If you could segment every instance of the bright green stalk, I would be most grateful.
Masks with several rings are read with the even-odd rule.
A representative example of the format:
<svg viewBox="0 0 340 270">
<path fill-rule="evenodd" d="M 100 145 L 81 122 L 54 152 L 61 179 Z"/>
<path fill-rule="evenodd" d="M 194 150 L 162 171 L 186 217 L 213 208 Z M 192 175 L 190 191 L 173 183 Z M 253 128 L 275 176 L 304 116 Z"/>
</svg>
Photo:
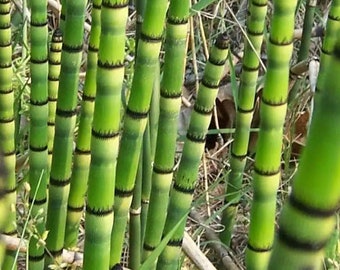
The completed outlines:
<svg viewBox="0 0 340 270">
<path fill-rule="evenodd" d="M 130 210 L 129 233 L 129 268 L 133 270 L 139 269 L 141 262 L 141 205 L 141 201 L 142 181 L 144 181 L 143 176 L 144 166 L 144 155 L 141 154 L 136 177 L 136 181 L 134 191 L 132 202 Z M 148 133 L 148 130 L 146 128 L 145 133 Z M 144 148 L 144 143 L 142 147 Z M 144 152 L 143 148 L 142 152 Z"/>
<path fill-rule="evenodd" d="M 4 185 L 3 187 L 5 194 L 3 195 L 7 205 L 10 206 L 10 209 L 15 209 L 16 201 L 16 196 L 15 159 L 15 144 L 14 140 L 15 134 L 14 111 L 13 109 L 14 103 L 14 95 L 12 85 L 12 57 L 11 34 L 11 23 L 10 19 L 11 2 L 8 0 L 0 0 L 0 146 L 1 152 L 4 156 L 2 162 L 3 162 L 3 166 L 7 173 L 4 177 Z M 16 215 L 15 210 L 11 210 L 7 212 L 5 228 L 2 230 L 5 234 L 15 236 L 16 234 Z M 3 269 L 7 269 L 12 266 L 14 257 L 12 252 L 8 251 L 3 264 Z"/>
<path fill-rule="evenodd" d="M 43 1 L 39 0 L 33 0 L 30 2 L 31 10 L 31 27 L 30 31 L 31 41 L 31 83 L 30 106 L 30 125 L 29 148 L 29 163 L 30 167 L 29 174 L 29 182 L 31 187 L 30 196 L 30 203 L 33 203 L 32 214 L 32 218 L 39 216 L 41 219 L 40 223 L 35 224 L 38 236 L 43 235 L 45 228 L 47 200 L 47 196 L 48 162 L 48 128 L 47 124 L 48 120 L 48 36 L 47 13 L 47 0 Z M 29 269 L 43 269 L 44 265 L 44 246 L 38 244 L 39 238 L 31 237 L 29 245 Z"/>
<path fill-rule="evenodd" d="M 67 1 L 69 0 L 61 0 L 61 5 L 60 18 L 59 27 L 61 30 L 63 32 L 65 28 L 66 16 L 67 10 L 66 12 L 67 8 Z"/>
<path fill-rule="evenodd" d="M 152 187 L 143 248 L 144 248 L 143 260 L 145 260 L 156 247 L 160 243 L 165 222 L 167 209 L 170 186 L 172 182 L 176 146 L 178 118 L 181 104 L 181 97 L 184 71 L 186 60 L 186 50 L 188 26 L 189 6 L 190 1 L 172 0 L 170 4 L 167 21 L 165 48 L 165 54 L 163 78 L 161 83 L 160 114 L 158 132 L 160 135 L 157 139 L 155 157 L 152 176 Z"/>
<path fill-rule="evenodd" d="M 4 233 L 4 229 L 6 225 L 7 221 L 7 217 L 10 207 L 10 206 L 7 202 L 6 197 L 5 184 L 7 173 L 6 168 L 4 165 L 3 159 L 4 157 L 2 149 L 0 149 L 0 210 L 1 208 L 0 215 L 0 234 Z M 5 244 L 0 237 L 0 267 L 2 270 L 2 265 L 4 260 L 5 250 Z"/>
<path fill-rule="evenodd" d="M 159 55 L 162 39 L 164 23 L 168 2 L 167 0 L 148 0 L 146 6 L 140 40 L 139 41 L 133 81 L 124 121 L 124 125 L 117 165 L 117 169 L 115 193 L 115 203 L 114 207 L 115 215 L 115 219 L 112 231 L 110 267 L 112 267 L 120 262 L 121 253 L 123 245 L 125 229 L 132 198 L 139 158 L 143 134 L 146 126 L 150 104 L 152 89 L 155 77 L 155 70 L 159 60 Z"/>
<path fill-rule="evenodd" d="M 93 3 L 91 15 L 92 19 L 92 24 L 89 42 L 89 47 L 87 59 L 87 66 L 85 82 L 82 99 L 77 141 L 74 156 L 69 198 L 68 199 L 68 205 L 66 226 L 65 239 L 65 247 L 69 248 L 76 247 L 78 240 L 79 225 L 83 213 L 85 200 L 84 199 L 86 193 L 90 161 L 90 156 L 91 133 L 95 98 L 96 92 L 96 79 L 98 55 L 101 24 L 101 6 L 102 0 L 95 0 Z"/>
<path fill-rule="evenodd" d="M 340 0 L 333 0 L 329 11 L 328 16 L 325 33 L 325 36 L 322 45 L 320 59 L 320 68 L 316 88 L 316 92 L 320 92 L 324 91 L 325 87 L 325 83 L 326 83 L 324 74 L 327 69 L 329 65 L 329 62 L 332 57 L 332 55 L 334 48 L 337 36 L 336 35 L 340 28 Z"/>
<path fill-rule="evenodd" d="M 56 29 L 53 34 L 50 46 L 49 59 L 48 85 L 48 110 L 49 108 L 48 117 L 48 161 L 49 169 L 51 164 L 53 144 L 55 128 L 55 120 L 56 106 L 58 94 L 59 79 L 60 73 L 61 56 L 62 44 L 62 34 L 60 29 Z"/>
<path fill-rule="evenodd" d="M 46 227 L 49 232 L 46 242 L 49 251 L 55 259 L 59 259 L 64 245 L 64 238 L 66 218 L 67 203 L 71 173 L 73 144 L 73 137 L 77 111 L 77 98 L 79 75 L 83 44 L 83 34 L 86 1 L 82 0 L 67 1 L 67 13 L 65 27 L 63 34 L 63 42 L 61 60 L 61 67 L 56 114 L 56 119 L 54 143 L 50 176 L 50 180 L 48 204 L 48 213 Z M 50 260 L 46 263 L 54 262 Z"/>
<path fill-rule="evenodd" d="M 166 221 L 163 234 L 165 236 L 180 222 L 178 229 L 176 230 L 160 256 L 157 265 L 157 269 L 161 270 L 174 269 L 178 269 L 178 265 L 185 226 L 185 219 L 182 223 L 181 219 L 189 212 L 191 205 L 201 158 L 204 152 L 205 141 L 207 132 L 210 123 L 214 105 L 228 52 L 229 43 L 227 39 L 227 35 L 220 35 L 210 53 L 209 59 L 206 65 L 202 81 L 199 88 L 196 102 L 191 116 L 189 128 L 186 137 L 179 167 L 173 187 L 170 194 L 170 199 Z"/>
<path fill-rule="evenodd" d="M 121 103 L 121 94 L 123 85 L 124 73 L 125 39 L 125 33 L 128 14 L 128 1 L 114 0 L 102 0 L 100 45 L 98 55 L 97 82 L 97 93 L 94 111 L 91 144 L 91 162 L 89 174 L 88 189 L 88 196 L 86 208 L 84 262 L 84 269 L 89 270 L 96 269 L 101 270 L 105 270 L 109 269 L 111 232 L 113 220 L 114 187 L 116 170 L 116 166 L 119 144 L 119 139 Z"/>
<path fill-rule="evenodd" d="M 307 59 L 309 55 L 309 51 L 311 40 L 312 29 L 314 21 L 314 15 L 317 2 L 316 0 L 307 0 L 303 26 L 302 38 L 301 39 L 301 44 L 298 52 L 297 63 Z M 301 81 L 298 77 L 297 79 L 289 94 L 289 102 L 296 98 L 297 93 L 300 88 L 302 84 L 302 79 Z"/>
<path fill-rule="evenodd" d="M 261 100 L 260 114 L 261 122 L 256 154 L 255 158 L 253 186 L 254 191 L 250 219 L 250 224 L 248 242 L 246 256 L 246 265 L 248 269 L 266 269 L 268 264 L 269 257 L 272 247 L 274 234 L 276 201 L 276 194 L 280 179 L 280 165 L 282 144 L 283 128 L 287 106 L 289 67 L 289 63 L 292 53 L 293 46 L 294 14 L 297 2 L 296 0 L 291 0 L 281 1 L 277 0 L 273 1 L 274 9 L 271 21 L 270 35 L 268 41 L 268 64 L 266 78 Z"/>
<path fill-rule="evenodd" d="M 220 240 L 229 247 L 237 213 L 238 206 L 242 193 L 242 188 L 243 174 L 246 163 L 246 159 L 250 132 L 250 128 L 254 110 L 257 79 L 260 66 L 259 58 L 263 37 L 265 19 L 267 12 L 267 0 L 254 0 L 249 3 L 249 16 L 247 22 L 247 37 L 245 40 L 245 47 L 240 84 L 237 101 L 236 129 L 231 150 L 230 165 L 230 171 L 228 175 L 228 183 L 225 201 L 227 205 L 223 213 L 222 222 L 226 229 L 220 235 Z"/>
<path fill-rule="evenodd" d="M 268 269 L 321 269 L 322 260 L 324 255 L 324 249 L 335 227 L 335 213 L 339 207 L 340 193 L 340 155 L 340 143 L 339 139 L 340 133 L 340 81 L 339 77 L 340 71 L 340 42 L 334 50 L 333 58 L 329 58 L 329 67 L 324 71 L 325 91 L 316 93 L 319 97 L 313 116 L 306 145 L 299 166 L 298 171 L 293 182 L 292 192 L 282 211 L 279 223 L 280 225 Z M 340 32 L 338 32 L 336 38 L 340 41 Z"/>
</svg>

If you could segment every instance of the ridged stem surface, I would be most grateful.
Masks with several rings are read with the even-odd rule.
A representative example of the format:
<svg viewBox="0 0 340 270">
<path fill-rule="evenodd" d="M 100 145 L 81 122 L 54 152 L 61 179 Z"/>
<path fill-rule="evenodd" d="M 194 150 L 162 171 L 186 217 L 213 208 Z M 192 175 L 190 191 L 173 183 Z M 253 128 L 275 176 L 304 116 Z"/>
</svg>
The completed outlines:
<svg viewBox="0 0 340 270">
<path fill-rule="evenodd" d="M 210 123 L 213 109 L 228 52 L 229 43 L 226 35 L 220 35 L 211 50 L 208 62 L 206 64 L 202 81 L 199 88 L 197 97 L 191 117 L 189 127 L 184 144 L 182 155 L 175 181 L 171 190 L 168 210 L 163 236 L 167 235 L 180 221 L 181 223 L 172 236 L 170 240 L 158 259 L 157 268 L 158 270 L 178 269 L 179 259 L 185 226 L 185 218 L 182 223 L 181 221 L 189 212 L 198 175 L 199 167 L 204 150 L 207 131 Z"/>
<path fill-rule="evenodd" d="M 267 48 L 268 60 L 266 77 L 264 87 L 261 98 L 260 111 L 260 128 L 255 159 L 253 179 L 253 197 L 251 209 L 248 241 L 246 253 L 246 263 L 247 269 L 267 269 L 269 257 L 272 247 L 274 235 L 276 204 L 276 196 L 281 174 L 281 152 L 282 146 L 283 126 L 285 119 L 287 104 L 289 72 L 289 64 L 292 54 L 293 42 L 294 19 L 297 0 L 278 1 L 273 1 L 274 8 L 270 26 L 270 34 Z"/>
</svg>

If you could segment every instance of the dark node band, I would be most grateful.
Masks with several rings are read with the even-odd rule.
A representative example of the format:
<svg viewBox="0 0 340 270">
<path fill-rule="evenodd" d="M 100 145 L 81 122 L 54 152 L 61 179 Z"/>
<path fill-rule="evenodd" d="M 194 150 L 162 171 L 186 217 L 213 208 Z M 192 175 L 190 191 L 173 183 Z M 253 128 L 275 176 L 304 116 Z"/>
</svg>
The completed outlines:
<svg viewBox="0 0 340 270">
<path fill-rule="evenodd" d="M 251 30 L 248 26 L 247 31 L 247 33 L 252 36 L 262 36 L 263 35 L 263 31 L 257 31 L 253 30 L 255 31 Z"/>
<path fill-rule="evenodd" d="M 58 187 L 62 187 L 66 186 L 70 184 L 70 178 L 61 180 L 60 179 L 56 179 L 52 177 L 50 177 L 50 182 L 49 180 L 50 185 L 52 185 Z"/>
<path fill-rule="evenodd" d="M 62 46 L 56 44 L 52 44 L 50 48 L 50 53 L 54 53 L 58 54 L 56 53 L 61 53 L 62 51 Z"/>
<path fill-rule="evenodd" d="M 75 153 L 79 155 L 89 155 L 91 154 L 91 150 L 89 149 L 79 149 L 77 146 L 75 149 Z"/>
<path fill-rule="evenodd" d="M 43 254 L 39 255 L 34 255 L 36 256 L 30 255 L 29 256 L 29 261 L 36 262 L 42 261 L 43 260 L 45 256 L 44 251 Z"/>
<path fill-rule="evenodd" d="M 322 53 L 330 56 L 332 55 L 332 51 L 330 50 L 325 49 L 327 48 L 322 47 L 321 50 Z"/>
<path fill-rule="evenodd" d="M 340 21 L 340 17 L 335 15 L 336 14 L 331 14 L 331 12 L 329 12 L 328 17 L 329 20 L 332 20 L 338 22 Z"/>
<path fill-rule="evenodd" d="M 253 113 L 255 108 L 253 107 L 250 109 L 244 109 L 238 106 L 237 109 L 238 112 L 241 113 L 248 114 L 249 113 Z"/>
<path fill-rule="evenodd" d="M 92 6 L 93 10 L 94 9 L 100 10 L 101 9 L 101 5 L 100 5 L 93 3 Z"/>
<path fill-rule="evenodd" d="M 76 109 L 72 110 L 66 110 L 58 109 L 57 107 L 56 111 L 56 115 L 58 115 L 58 116 L 67 118 L 75 116 L 77 114 L 77 110 Z"/>
<path fill-rule="evenodd" d="M 169 17 L 167 19 L 167 23 L 173 25 L 184 25 L 188 23 L 188 19 L 187 17 L 183 18 Z"/>
<path fill-rule="evenodd" d="M 35 199 L 34 201 L 33 198 L 29 198 L 29 203 L 32 204 L 32 203 L 36 206 L 43 205 L 47 203 L 47 198 L 44 198 L 40 200 Z"/>
<path fill-rule="evenodd" d="M 13 236 L 17 235 L 17 230 L 15 229 L 11 231 L 4 231 L 3 233 L 8 236 Z"/>
<path fill-rule="evenodd" d="M 54 127 L 55 126 L 55 122 L 48 121 L 48 126 Z"/>
<path fill-rule="evenodd" d="M 137 112 L 132 110 L 128 108 L 126 110 L 126 114 L 130 116 L 131 118 L 136 119 L 143 119 L 148 117 L 148 111 L 146 112 Z"/>
<path fill-rule="evenodd" d="M 194 107 L 194 111 L 198 113 L 198 114 L 205 115 L 211 115 L 213 110 L 213 108 L 206 108 L 203 106 L 201 106 L 196 103 L 195 103 Z"/>
<path fill-rule="evenodd" d="M 32 105 L 39 106 L 43 106 L 48 104 L 48 98 L 45 100 L 36 100 L 30 99 L 30 104 Z"/>
<path fill-rule="evenodd" d="M 16 154 L 16 150 L 14 149 L 7 152 L 5 152 L 2 154 L 6 157 L 11 156 Z M 15 120 L 13 119 L 11 122 L 12 122 Z"/>
<path fill-rule="evenodd" d="M 183 239 L 173 239 L 169 241 L 167 245 L 167 246 L 176 247 L 181 247 L 182 245 Z"/>
<path fill-rule="evenodd" d="M 129 197 L 133 196 L 134 188 L 130 190 L 123 190 L 116 187 L 115 190 L 115 196 L 122 197 L 120 198 L 125 197 Z"/>
<path fill-rule="evenodd" d="M 276 101 L 266 100 L 262 94 L 261 100 L 263 103 L 269 106 L 275 106 L 273 107 L 285 105 L 287 103 L 287 99 L 283 100 Z"/>
<path fill-rule="evenodd" d="M 41 152 L 46 151 L 48 147 L 47 146 L 47 145 L 38 146 L 34 146 L 30 144 L 29 147 L 30 150 L 36 152 Z"/>
<path fill-rule="evenodd" d="M 101 216 L 101 217 L 109 215 L 113 213 L 113 207 L 111 207 L 108 209 L 101 209 L 91 208 L 91 207 L 87 205 L 86 208 L 86 213 L 97 216 Z"/>
<path fill-rule="evenodd" d="M 69 53 L 78 53 L 82 52 L 83 48 L 83 44 L 72 46 L 74 45 L 70 45 L 63 43 L 62 47 L 62 51 L 63 50 Z"/>
<path fill-rule="evenodd" d="M 5 124 L 10 123 L 14 121 L 14 118 L 2 119 L 0 117 L 0 122 L 1 124 Z"/>
<path fill-rule="evenodd" d="M 52 250 L 50 249 L 49 251 L 45 250 L 45 254 L 46 256 L 50 256 L 50 254 L 54 257 L 58 257 L 62 255 L 63 249 L 62 247 L 61 249 L 57 250 Z"/>
<path fill-rule="evenodd" d="M 83 211 L 84 209 L 84 205 L 78 207 L 72 206 L 68 204 L 67 207 L 68 210 L 72 212 L 78 212 L 78 213 Z"/>
<path fill-rule="evenodd" d="M 156 247 L 148 245 L 149 244 L 144 243 L 143 245 L 143 249 L 147 251 L 151 251 L 155 250 Z"/>
<path fill-rule="evenodd" d="M 0 68 L 4 68 L 2 69 L 8 68 L 12 68 L 12 63 L 10 62 L 6 62 L 8 63 L 2 63 L 0 64 Z"/>
<path fill-rule="evenodd" d="M 333 216 L 338 208 L 338 206 L 334 208 L 328 209 L 322 209 L 311 206 L 301 201 L 292 193 L 289 197 L 289 202 L 292 207 L 300 211 L 306 215 L 319 218 L 328 218 Z"/>
<path fill-rule="evenodd" d="M 195 187 L 185 187 L 181 186 L 177 183 L 175 182 L 173 186 L 174 189 L 179 192 L 182 193 L 186 194 L 190 194 L 190 195 L 194 193 Z"/>
<path fill-rule="evenodd" d="M 219 86 L 219 82 L 212 82 L 208 81 L 205 77 L 203 77 L 201 82 L 203 86 L 204 86 L 208 88 L 214 89 L 214 90 L 218 88 Z"/>
<path fill-rule="evenodd" d="M 146 42 L 153 43 L 159 43 L 161 42 L 163 37 L 161 36 L 151 36 L 147 34 L 143 33 L 140 34 L 140 39 Z"/>
<path fill-rule="evenodd" d="M 11 28 L 11 24 L 6 22 L 5 23 L 0 25 L 0 30 L 6 30 Z M 6 14 L 2 14 L 5 15 L 10 14 L 8 13 L 4 13 Z"/>
<path fill-rule="evenodd" d="M 1 190 L 4 195 L 9 195 L 7 194 L 15 193 L 17 189 L 16 185 L 15 187 L 6 189 L 3 189 Z"/>
<path fill-rule="evenodd" d="M 62 32 L 60 28 L 56 28 L 52 36 L 52 42 L 58 42 L 62 41 Z"/>
<path fill-rule="evenodd" d="M 280 166 L 278 169 L 271 171 L 267 171 L 260 169 L 255 166 L 254 165 L 254 169 L 255 173 L 256 173 L 261 176 L 272 176 L 276 175 L 280 173 Z"/>
<path fill-rule="evenodd" d="M 48 79 L 49 81 L 58 82 L 59 81 L 59 77 L 51 76 L 53 75 L 48 75 Z"/>
<path fill-rule="evenodd" d="M 256 67 L 252 67 L 246 66 L 248 65 L 244 63 L 242 66 L 242 70 L 246 72 L 258 72 L 258 71 L 260 67 L 259 63 Z"/>
<path fill-rule="evenodd" d="M 111 3 L 111 1 L 104 0 L 103 2 L 102 0 L 102 7 L 109 8 L 109 9 L 113 9 L 124 8 L 128 6 L 128 1 L 123 1 L 119 3 Z"/>
<path fill-rule="evenodd" d="M 226 197 L 224 201 L 225 205 L 228 205 L 228 208 L 236 208 L 240 205 L 240 201 L 234 202 L 227 201 L 229 200 L 227 199 Z"/>
<path fill-rule="evenodd" d="M 251 1 L 252 5 L 258 7 L 266 7 L 267 6 L 267 2 L 262 2 L 260 3 L 255 0 Z"/>
<path fill-rule="evenodd" d="M 200 135 L 189 132 L 188 132 L 186 136 L 188 140 L 189 140 L 196 143 L 205 143 L 206 139 L 206 136 L 204 135 Z"/>
<path fill-rule="evenodd" d="M 162 87 L 160 91 L 160 95 L 162 98 L 175 99 L 180 98 L 182 94 L 181 92 L 176 93 L 170 92 L 163 88 Z"/>
<path fill-rule="evenodd" d="M 272 250 L 272 246 L 263 248 L 256 247 L 252 246 L 248 241 L 247 245 L 247 248 L 252 251 L 259 253 L 270 252 Z"/>
<path fill-rule="evenodd" d="M 49 64 L 52 65 L 58 66 L 61 65 L 61 61 L 59 59 L 55 60 L 53 59 L 49 59 Z"/>
<path fill-rule="evenodd" d="M 47 20 L 45 21 L 40 21 L 42 22 L 38 21 L 40 22 L 36 21 L 31 21 L 30 25 L 34 27 L 43 27 L 47 26 L 48 23 Z"/>
<path fill-rule="evenodd" d="M 10 9 L 3 9 L 5 10 L 0 10 L 0 15 L 6 15 L 10 14 Z M 1 4 L 3 5 L 3 3 L 0 3 Z"/>
<path fill-rule="evenodd" d="M 90 44 L 89 43 L 88 49 L 89 51 L 94 52 L 95 52 L 95 53 L 99 51 L 99 48 L 97 46 Z"/>
<path fill-rule="evenodd" d="M 0 47 L 3 48 L 10 47 L 12 44 L 12 42 L 10 41 L 6 42 L 0 42 Z M 9 65 L 8 64 L 2 64 L 1 67 L 5 67 Z M 12 66 L 12 63 L 9 64 Z"/>
<path fill-rule="evenodd" d="M 232 151 L 231 152 L 231 156 L 234 158 L 242 161 L 243 160 L 247 157 L 247 154 L 245 154 L 239 155 L 235 153 Z"/>
<path fill-rule="evenodd" d="M 224 66 L 226 61 L 225 59 L 217 59 L 212 56 L 209 57 L 209 61 L 212 65 L 219 66 Z"/>
<path fill-rule="evenodd" d="M 118 263 L 116 264 L 109 269 L 111 270 L 123 270 L 123 267 Z"/>
<path fill-rule="evenodd" d="M 100 60 L 98 60 L 98 67 L 105 69 L 113 70 L 114 69 L 119 69 L 124 67 L 124 63 L 123 62 L 119 62 L 119 61 L 115 63 L 104 62 Z"/>
<path fill-rule="evenodd" d="M 162 175 L 169 174 L 173 173 L 173 168 L 165 168 L 157 167 L 157 166 L 155 163 L 153 166 L 153 171 L 158 174 L 164 174 Z"/>
<path fill-rule="evenodd" d="M 99 139 L 106 140 L 104 139 L 109 139 L 119 136 L 119 132 L 111 131 L 97 131 L 93 129 L 92 130 L 92 136 L 93 136 Z"/>
<path fill-rule="evenodd" d="M 336 45 L 334 49 L 334 56 L 338 59 L 340 59 L 340 45 Z"/>
<path fill-rule="evenodd" d="M 287 40 L 277 41 L 272 38 L 272 36 L 269 37 L 269 41 L 272 45 L 279 46 L 283 46 L 281 47 L 285 46 L 290 45 L 293 43 L 293 39 L 292 38 L 289 40 Z"/>
<path fill-rule="evenodd" d="M 328 239 L 322 240 L 324 241 L 316 242 L 308 241 L 303 239 L 299 239 L 298 237 L 291 235 L 281 227 L 278 232 L 278 237 L 281 242 L 292 249 L 296 249 L 306 251 L 318 251 L 324 248 L 328 241 Z"/>
<path fill-rule="evenodd" d="M 93 102 L 95 101 L 95 96 L 91 96 L 84 93 L 82 96 L 82 100 L 84 101 Z"/>
</svg>

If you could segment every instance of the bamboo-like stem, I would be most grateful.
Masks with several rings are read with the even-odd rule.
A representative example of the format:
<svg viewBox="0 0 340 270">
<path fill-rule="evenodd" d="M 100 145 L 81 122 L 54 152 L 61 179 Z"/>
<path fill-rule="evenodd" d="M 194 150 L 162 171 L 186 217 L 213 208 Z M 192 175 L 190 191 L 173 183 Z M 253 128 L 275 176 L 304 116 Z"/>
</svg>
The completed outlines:
<svg viewBox="0 0 340 270">
<path fill-rule="evenodd" d="M 185 219 L 182 223 L 181 218 L 189 212 L 191 205 L 199 167 L 204 148 L 207 131 L 210 123 L 213 109 L 228 52 L 229 43 L 226 35 L 220 35 L 210 53 L 209 60 L 206 65 L 202 81 L 200 85 L 196 102 L 191 116 L 189 128 L 187 134 L 179 167 L 174 184 L 171 190 L 170 199 L 163 235 L 166 235 L 180 222 L 179 226 L 172 236 L 169 242 L 159 257 L 157 265 L 157 269 L 177 269 L 185 225 Z"/>
<path fill-rule="evenodd" d="M 98 54 L 101 29 L 101 8 L 102 0 L 95 0 L 93 3 L 91 15 L 92 19 L 92 26 L 89 41 L 89 46 L 87 58 L 87 67 L 84 87 L 82 97 L 81 108 L 76 145 L 73 161 L 73 169 L 71 178 L 70 191 L 68 201 L 66 225 L 65 238 L 65 247 L 69 248 L 77 246 L 79 227 L 80 221 L 83 214 L 88 178 L 91 155 L 91 133 L 95 98 L 96 94 L 96 81 Z"/>
<path fill-rule="evenodd" d="M 120 263 L 121 256 L 127 220 L 132 198 L 140 153 L 143 134 L 146 126 L 152 92 L 152 88 L 155 76 L 156 67 L 159 61 L 159 54 L 162 40 L 163 28 L 168 2 L 165 0 L 149 0 L 146 5 L 141 34 L 138 44 L 137 55 L 135 66 L 135 70 L 130 95 L 124 120 L 120 151 L 118 156 L 115 193 L 115 204 L 114 206 L 115 218 L 112 231 L 111 244 L 111 252 L 110 267 Z"/>
<path fill-rule="evenodd" d="M 229 247 L 236 218 L 238 206 L 242 193 L 243 174 L 246 162 L 250 132 L 250 128 L 254 110 L 255 102 L 256 86 L 260 64 L 258 56 L 260 54 L 263 37 L 264 25 L 267 12 L 267 0 L 254 0 L 249 3 L 249 16 L 247 22 L 247 38 L 245 38 L 245 47 L 240 84 L 238 94 L 237 103 L 236 128 L 234 139 L 231 150 L 230 163 L 230 171 L 228 175 L 228 181 L 225 202 L 227 206 L 223 212 L 222 223 L 226 228 L 220 235 L 221 241 Z"/>
<path fill-rule="evenodd" d="M 65 225 L 66 221 L 67 199 L 68 199 L 71 174 L 74 131 L 77 111 L 77 99 L 79 76 L 83 44 L 83 32 L 85 13 L 86 1 L 81 0 L 66 1 L 67 7 L 67 11 L 66 20 L 63 32 L 63 42 L 61 60 L 60 82 L 59 83 L 54 143 L 50 176 L 49 194 L 48 201 L 48 211 L 46 227 L 49 232 L 46 242 L 46 248 L 53 257 L 46 260 L 46 264 L 54 263 L 54 259 L 60 258 L 64 244 Z"/>
<path fill-rule="evenodd" d="M 185 67 L 188 27 L 189 5 L 190 1 L 172 0 L 170 4 L 167 21 L 165 48 L 164 70 L 160 93 L 160 116 L 158 129 L 158 133 L 161 134 L 157 139 L 155 157 L 152 175 L 152 184 L 149 207 L 143 249 L 143 262 L 156 247 L 160 243 L 165 222 L 168 202 L 168 196 L 173 176 L 173 172 L 177 134 L 177 125 L 181 102 L 181 96 L 183 81 L 183 71 Z M 172 68 L 176 65 L 176 69 Z"/>
<path fill-rule="evenodd" d="M 274 9 L 271 21 L 271 26 L 268 44 L 268 65 L 264 88 L 262 92 L 260 114 L 261 118 L 259 135 L 255 160 L 253 180 L 253 189 L 254 193 L 251 210 L 249 233 L 246 255 L 246 265 L 248 269 L 267 269 L 269 257 L 272 247 L 274 235 L 276 200 L 276 196 L 281 174 L 281 156 L 283 128 L 286 113 L 288 92 L 289 67 L 289 63 L 292 53 L 293 46 L 294 14 L 297 2 L 296 0 L 288 1 L 273 1 Z"/>
<path fill-rule="evenodd" d="M 30 106 L 30 125 L 29 148 L 29 163 L 30 167 L 29 174 L 29 182 L 31 187 L 30 196 L 30 203 L 33 203 L 32 212 L 32 218 L 36 219 L 40 218 L 40 222 L 35 224 L 36 228 L 37 237 L 30 237 L 29 254 L 29 269 L 43 269 L 44 265 L 44 247 L 38 244 L 39 238 L 44 233 L 45 229 L 47 202 L 47 193 L 48 165 L 48 128 L 47 124 L 48 120 L 48 37 L 47 14 L 47 1 L 34 0 L 30 2 L 31 10 L 31 28 L 30 32 L 31 38 L 31 83 Z M 38 196 L 34 197 L 35 193 Z"/>
<path fill-rule="evenodd" d="M 50 169 L 52 157 L 53 144 L 55 128 L 55 120 L 56 106 L 58 94 L 59 81 L 60 71 L 61 58 L 62 42 L 62 34 L 60 29 L 58 28 L 53 33 L 50 47 L 49 56 L 48 88 L 48 110 L 49 108 L 48 115 L 48 166 Z"/>
<path fill-rule="evenodd" d="M 15 211 L 16 199 L 16 189 L 15 166 L 16 161 L 15 154 L 15 128 L 13 104 L 14 104 L 14 94 L 12 86 L 12 77 L 13 73 L 12 66 L 11 24 L 11 1 L 7 0 L 1 0 L 0 3 L 0 82 L 0 150 L 3 157 L 1 158 L 2 166 L 6 174 L 2 175 L 3 184 L 2 188 L 3 190 L 1 202 L 2 206 L 8 208 L 1 208 L 6 216 L 0 218 L 1 227 L 1 231 L 8 235 L 16 235 L 16 215 Z M 5 258 L 0 255 L 2 257 L 0 263 L 3 263 L 3 269 L 7 269 L 12 266 L 14 261 L 13 252 L 7 251 Z"/>
<path fill-rule="evenodd" d="M 88 189 L 88 195 L 86 207 L 84 259 L 84 269 L 89 270 L 96 269 L 105 270 L 109 269 L 111 232 L 113 220 L 114 188 L 115 180 L 117 155 L 118 155 L 121 115 L 121 94 L 123 85 L 124 73 L 125 38 L 126 24 L 128 16 L 128 1 L 114 0 L 102 0 L 101 23 L 101 30 L 99 50 L 98 54 L 97 83 L 97 92 L 93 118 L 93 122 L 91 142 L 91 162 L 89 174 Z M 112 51 L 112 43 L 116 48 Z"/>
<path fill-rule="evenodd" d="M 335 37 L 338 41 L 333 54 L 328 63 L 328 67 L 324 72 L 324 91 L 315 93 L 320 96 L 313 116 L 305 149 L 302 156 L 289 198 L 282 211 L 279 222 L 280 226 L 269 265 L 269 269 L 321 269 L 324 249 L 335 227 L 335 213 L 338 208 L 340 197 L 340 180 L 339 159 L 340 145 L 339 139 L 340 133 L 339 125 L 340 121 L 340 81 L 339 77 L 340 71 L 340 31 Z"/>
</svg>

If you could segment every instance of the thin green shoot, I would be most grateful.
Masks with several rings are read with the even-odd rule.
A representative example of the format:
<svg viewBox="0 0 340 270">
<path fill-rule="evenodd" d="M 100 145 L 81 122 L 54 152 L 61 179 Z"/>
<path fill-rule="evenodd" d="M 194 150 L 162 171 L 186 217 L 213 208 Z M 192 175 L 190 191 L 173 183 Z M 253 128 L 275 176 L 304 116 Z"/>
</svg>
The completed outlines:
<svg viewBox="0 0 340 270">
<path fill-rule="evenodd" d="M 20 248 L 21 245 L 24 241 L 24 235 L 28 225 L 30 216 L 31 216 L 32 210 L 33 209 L 35 200 L 41 183 L 43 174 L 45 170 L 42 170 L 42 171 L 39 178 L 36 189 L 34 193 L 33 199 L 29 209 L 28 215 L 26 220 L 24 224 L 22 235 L 21 235 L 19 243 L 18 248 L 16 251 L 14 263 L 13 264 L 11 270 L 14 270 L 16 266 L 16 263 L 18 259 Z"/>
<path fill-rule="evenodd" d="M 236 112 L 238 108 L 238 86 L 236 80 L 235 68 L 233 62 L 233 60 L 231 56 L 230 50 L 229 48 L 228 58 L 230 70 L 231 86 L 233 96 L 234 100 L 235 110 Z"/>
</svg>

